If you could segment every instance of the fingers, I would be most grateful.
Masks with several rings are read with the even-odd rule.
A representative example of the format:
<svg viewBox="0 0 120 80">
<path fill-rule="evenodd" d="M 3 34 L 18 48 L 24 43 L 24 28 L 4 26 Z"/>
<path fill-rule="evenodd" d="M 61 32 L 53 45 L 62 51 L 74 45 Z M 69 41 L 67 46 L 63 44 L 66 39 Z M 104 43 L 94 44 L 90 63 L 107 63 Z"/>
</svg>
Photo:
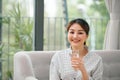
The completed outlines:
<svg viewBox="0 0 120 80">
<path fill-rule="evenodd" d="M 83 62 L 81 61 L 77 62 L 79 61 L 71 61 L 71 63 L 74 67 L 75 66 L 83 65 Z"/>
<path fill-rule="evenodd" d="M 71 61 L 72 67 L 76 70 L 80 69 L 82 65 L 83 67 L 83 63 L 84 64 L 82 59 L 80 59 L 72 58 Z"/>
</svg>

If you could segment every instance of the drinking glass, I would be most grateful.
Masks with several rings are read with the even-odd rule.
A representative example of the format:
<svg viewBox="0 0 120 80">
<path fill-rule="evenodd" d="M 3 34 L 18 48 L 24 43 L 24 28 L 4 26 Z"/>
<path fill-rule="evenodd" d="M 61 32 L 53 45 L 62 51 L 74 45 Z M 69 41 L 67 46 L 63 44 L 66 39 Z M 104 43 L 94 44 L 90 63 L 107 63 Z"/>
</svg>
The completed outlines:
<svg viewBox="0 0 120 80">
<path fill-rule="evenodd" d="M 72 50 L 71 58 L 76 58 L 76 59 L 80 57 L 79 54 L 80 56 L 80 51 L 78 50 Z M 76 78 L 78 70 L 76 69 L 75 68 L 76 74 L 74 75 L 74 79 L 73 77 L 72 80 L 76 80 Z M 76 61 L 75 64 L 78 64 Z M 73 63 L 72 66 L 74 66 Z"/>
<path fill-rule="evenodd" d="M 79 57 L 80 51 L 78 50 L 72 50 L 72 57 L 80 58 Z"/>
</svg>

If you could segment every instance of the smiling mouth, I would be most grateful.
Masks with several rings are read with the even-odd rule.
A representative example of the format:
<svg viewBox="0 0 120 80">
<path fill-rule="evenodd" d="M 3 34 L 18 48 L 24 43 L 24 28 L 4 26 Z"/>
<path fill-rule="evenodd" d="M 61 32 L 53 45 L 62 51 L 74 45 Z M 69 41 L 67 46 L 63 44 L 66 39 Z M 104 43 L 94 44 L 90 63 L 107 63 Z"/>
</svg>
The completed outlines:
<svg viewBox="0 0 120 80">
<path fill-rule="evenodd" d="M 71 40 L 75 43 L 81 42 L 80 41 L 80 40 Z"/>
</svg>

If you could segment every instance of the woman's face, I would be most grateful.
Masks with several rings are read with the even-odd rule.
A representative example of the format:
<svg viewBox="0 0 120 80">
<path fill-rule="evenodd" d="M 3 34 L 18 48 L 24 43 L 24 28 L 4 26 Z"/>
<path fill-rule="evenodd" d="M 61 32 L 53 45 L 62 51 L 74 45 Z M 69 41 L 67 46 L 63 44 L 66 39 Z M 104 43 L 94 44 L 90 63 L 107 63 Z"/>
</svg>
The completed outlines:
<svg viewBox="0 0 120 80">
<path fill-rule="evenodd" d="M 88 36 L 84 30 L 79 24 L 75 23 L 72 25 L 71 26 L 68 31 L 68 40 L 70 43 L 72 47 L 74 47 L 78 48 L 84 45 L 84 43 L 86 40 Z"/>
</svg>

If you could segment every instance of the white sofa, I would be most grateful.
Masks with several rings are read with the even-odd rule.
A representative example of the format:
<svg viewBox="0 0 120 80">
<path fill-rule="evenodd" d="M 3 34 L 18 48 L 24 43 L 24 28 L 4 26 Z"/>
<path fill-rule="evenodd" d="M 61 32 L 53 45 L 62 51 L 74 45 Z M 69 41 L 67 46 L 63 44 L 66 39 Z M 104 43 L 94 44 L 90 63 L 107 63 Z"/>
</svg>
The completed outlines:
<svg viewBox="0 0 120 80">
<path fill-rule="evenodd" d="M 39 80 L 49 80 L 49 67 L 51 59 L 53 55 L 56 51 L 20 51 L 22 52 L 17 52 L 14 56 L 14 76 L 13 74 L 14 80 L 25 80 L 26 77 L 31 76 L 32 76 L 38 79 Z M 104 66 L 103 80 L 120 80 L 120 50 L 96 50 L 91 52 L 94 52 L 100 55 L 103 59 L 103 68 Z"/>
</svg>

